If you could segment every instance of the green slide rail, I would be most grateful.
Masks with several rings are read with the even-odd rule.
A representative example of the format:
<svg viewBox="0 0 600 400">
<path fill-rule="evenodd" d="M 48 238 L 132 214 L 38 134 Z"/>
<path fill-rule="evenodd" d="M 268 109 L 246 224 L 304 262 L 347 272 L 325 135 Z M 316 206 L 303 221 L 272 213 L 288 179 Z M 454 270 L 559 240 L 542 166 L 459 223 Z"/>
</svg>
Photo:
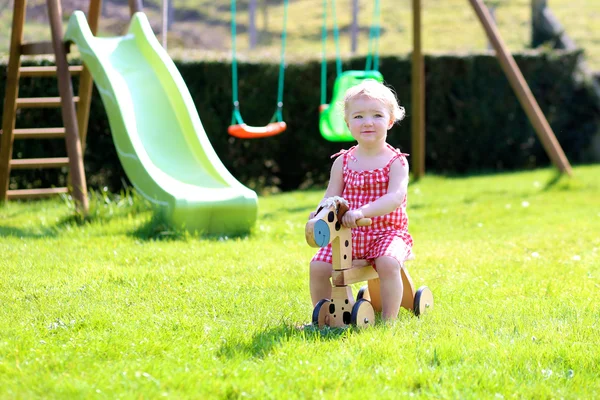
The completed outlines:
<svg viewBox="0 0 600 400">
<path fill-rule="evenodd" d="M 238 182 L 223 165 L 207 137 L 188 89 L 175 65 L 156 38 L 145 14 L 137 12 L 132 18 L 128 32 L 124 36 L 104 38 L 93 36 L 83 12 L 75 11 L 71 17 L 65 35 L 65 41 L 76 43 L 83 61 L 91 73 L 106 109 L 116 150 L 127 176 L 137 191 L 156 206 L 158 211 L 174 226 L 209 234 L 237 234 L 249 231 L 256 221 L 258 204 L 256 193 Z"/>
</svg>

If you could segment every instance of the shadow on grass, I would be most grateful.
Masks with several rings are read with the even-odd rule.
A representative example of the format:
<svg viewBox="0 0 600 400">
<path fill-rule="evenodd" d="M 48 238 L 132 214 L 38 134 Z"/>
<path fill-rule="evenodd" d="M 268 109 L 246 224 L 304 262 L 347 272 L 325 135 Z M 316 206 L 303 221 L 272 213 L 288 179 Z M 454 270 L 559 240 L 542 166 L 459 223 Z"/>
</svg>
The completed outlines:
<svg viewBox="0 0 600 400">
<path fill-rule="evenodd" d="M 6 226 L 0 226 L 0 237 L 30 238 L 34 239 L 49 238 L 58 236 L 58 235 L 55 229 L 51 227 L 38 230 L 30 230 L 12 227 Z"/>
<path fill-rule="evenodd" d="M 546 192 L 551 191 L 567 191 L 574 192 L 589 191 L 593 191 L 597 190 L 597 185 L 591 184 L 587 182 L 580 180 L 575 177 L 566 175 L 556 171 L 554 175 L 547 181 L 542 190 Z"/>
<path fill-rule="evenodd" d="M 292 339 L 299 339 L 306 342 L 319 342 L 337 340 L 341 340 L 354 333 L 358 333 L 360 329 L 352 327 L 342 328 L 335 328 L 325 327 L 321 329 L 313 325 L 295 326 L 285 324 L 280 327 L 266 329 L 255 334 L 250 342 L 246 343 L 227 343 L 221 347 L 217 353 L 221 357 L 232 358 L 242 353 L 261 358 L 267 356 L 275 347 Z"/>
<path fill-rule="evenodd" d="M 131 233 L 131 235 L 141 240 L 150 241 L 173 241 L 194 239 L 198 239 L 212 241 L 220 241 L 239 238 L 245 238 L 251 235 L 251 232 L 236 234 L 220 235 L 222 234 L 205 234 L 201 232 L 190 232 L 183 228 L 177 228 L 169 225 L 159 213 L 154 213 L 151 219 L 146 223 Z"/>
<path fill-rule="evenodd" d="M 287 215 L 295 213 L 304 213 L 308 216 L 310 212 L 314 211 L 316 207 L 310 206 L 306 206 L 304 207 L 281 208 L 276 211 L 263 214 L 260 218 L 264 220 L 272 220 L 277 218 L 283 215 Z"/>
<path fill-rule="evenodd" d="M 546 191 L 551 189 L 555 187 L 562 179 L 565 175 L 560 173 L 559 171 L 555 171 L 555 172 L 551 178 L 546 183 L 543 190 Z"/>
<path fill-rule="evenodd" d="M 53 225 L 40 227 L 36 229 L 26 229 L 4 226 L 0 226 L 0 237 L 7 237 L 40 238 L 53 238 L 61 235 L 65 228 L 76 226 L 83 226 L 87 224 L 98 222 L 107 222 L 114 218 L 120 216 L 115 214 L 95 214 L 85 215 L 73 210 L 71 213 L 62 217 Z"/>
<path fill-rule="evenodd" d="M 121 213 L 109 214 L 96 213 L 92 213 L 85 215 L 77 211 L 73 210 L 72 213 L 61 218 L 59 220 L 55 225 L 56 228 L 63 228 L 69 226 L 83 226 L 90 223 L 101 222 L 107 222 L 114 218 L 121 216 Z"/>
</svg>

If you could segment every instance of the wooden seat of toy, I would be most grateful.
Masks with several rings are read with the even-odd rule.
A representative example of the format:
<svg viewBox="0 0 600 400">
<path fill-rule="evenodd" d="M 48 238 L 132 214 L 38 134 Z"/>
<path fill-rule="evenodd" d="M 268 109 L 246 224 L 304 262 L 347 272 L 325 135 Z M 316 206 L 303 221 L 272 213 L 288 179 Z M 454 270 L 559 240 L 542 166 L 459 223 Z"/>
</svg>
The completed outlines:
<svg viewBox="0 0 600 400">
<path fill-rule="evenodd" d="M 362 297 L 370 301 L 375 311 L 381 312 L 382 308 L 380 289 L 380 281 L 377 272 L 369 261 L 365 260 L 353 260 L 351 268 L 342 270 L 334 270 L 332 273 L 332 285 L 339 286 L 349 285 L 360 282 L 367 281 L 368 285 L 368 292 Z M 406 267 L 402 264 L 401 269 L 401 274 L 403 286 L 403 293 L 401 307 L 414 312 L 415 297 L 416 293 L 412 279 Z M 415 259 L 411 256 L 408 260 Z"/>
</svg>

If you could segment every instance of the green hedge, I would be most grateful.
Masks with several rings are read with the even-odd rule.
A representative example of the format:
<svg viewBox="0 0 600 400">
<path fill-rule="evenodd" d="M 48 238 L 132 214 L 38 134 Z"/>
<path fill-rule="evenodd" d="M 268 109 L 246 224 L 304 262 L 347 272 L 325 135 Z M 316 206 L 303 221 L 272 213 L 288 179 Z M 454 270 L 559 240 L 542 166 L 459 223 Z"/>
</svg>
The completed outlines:
<svg viewBox="0 0 600 400">
<path fill-rule="evenodd" d="M 487 54 L 471 55 L 431 55 L 426 57 L 426 165 L 428 171 L 445 174 L 459 174 L 489 171 L 524 169 L 548 165 L 549 161 L 495 58 Z M 279 136 L 258 140 L 240 140 L 228 136 L 227 127 L 231 119 L 231 67 L 218 62 L 202 62 L 176 61 L 198 108 L 201 120 L 216 151 L 226 166 L 240 181 L 254 188 L 275 187 L 286 190 L 326 184 L 331 163 L 330 155 L 351 143 L 331 143 L 322 139 L 318 131 L 318 113 L 320 93 L 320 64 L 316 61 L 289 65 L 286 70 L 284 102 L 284 117 L 289 129 Z M 575 78 L 573 73 L 581 52 L 519 53 L 515 58 L 570 161 L 575 164 L 592 161 L 588 150 L 593 136 L 600 132 L 600 116 L 586 83 Z M 85 163 L 89 186 L 96 188 L 106 186 L 111 190 L 118 190 L 127 182 L 113 146 L 107 118 L 98 94 L 94 92 L 88 136 Z M 278 64 L 243 64 L 239 65 L 239 93 L 242 114 L 249 125 L 264 125 L 275 111 Z M 380 69 L 387 82 L 396 89 L 401 104 L 407 109 L 407 118 L 391 130 L 389 138 L 391 144 L 410 153 L 411 71 L 409 58 L 385 57 L 380 60 Z M 64 141 L 16 141 L 14 149 L 16 157 L 30 157 L 65 154 Z M 61 126 L 60 113 L 56 110 L 22 110 L 17 121 L 18 127 Z M 50 171 L 12 172 L 11 187 L 27 187 L 55 184 L 62 178 Z M 22 96 L 58 95 L 54 79 L 23 79 L 20 89 Z M 364 58 L 345 61 L 344 69 L 361 69 L 364 65 Z M 329 67 L 328 89 L 330 94 L 334 79 L 334 68 L 332 63 Z M 0 83 L 0 94 L 4 95 L 4 79 Z"/>
</svg>

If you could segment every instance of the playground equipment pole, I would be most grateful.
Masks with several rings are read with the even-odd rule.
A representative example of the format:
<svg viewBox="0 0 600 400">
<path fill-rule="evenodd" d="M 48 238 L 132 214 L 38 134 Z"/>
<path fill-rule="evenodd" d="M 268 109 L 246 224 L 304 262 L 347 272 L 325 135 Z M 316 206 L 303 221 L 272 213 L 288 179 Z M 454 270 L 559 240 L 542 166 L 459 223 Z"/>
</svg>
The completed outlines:
<svg viewBox="0 0 600 400">
<path fill-rule="evenodd" d="M 20 49 L 23 38 L 23 30 L 25 19 L 25 3 L 21 2 L 14 5 L 11 42 L 10 47 L 10 52 L 5 85 L 6 98 L 4 104 L 2 126 L 3 133 L 0 142 L 0 160 L 10 160 L 13 150 L 13 144 L 14 136 L 7 134 L 15 129 L 15 119 L 13 116 L 17 113 L 16 101 L 18 96 L 20 59 Z M 6 182 L 0 189 L 0 201 L 6 201 L 7 199 L 9 186 L 10 162 L 0 162 L 0 182 Z"/>
<path fill-rule="evenodd" d="M 570 176 L 572 173 L 571 166 L 538 104 L 531 92 L 529 87 L 518 67 L 514 59 L 505 46 L 494 23 L 487 9 L 483 4 L 481 0 L 469 0 L 469 1 L 483 26 L 490 42 L 495 50 L 501 66 L 508 80 L 531 123 L 546 152 L 549 156 L 553 164 L 558 168 L 561 173 L 565 173 Z"/>
<path fill-rule="evenodd" d="M 137 12 L 141 12 L 143 11 L 142 0 L 129 0 L 128 3 L 129 3 L 130 13 L 132 15 Z"/>
<path fill-rule="evenodd" d="M 58 87 L 61 99 L 61 106 L 62 116 L 65 127 L 66 142 L 69 159 L 69 167 L 72 195 L 79 209 L 86 215 L 88 211 L 88 202 L 81 142 L 79 138 L 77 117 L 72 93 L 73 93 L 71 80 L 64 47 L 62 27 L 62 15 L 61 6 L 58 0 L 47 0 L 48 11 L 52 34 L 52 41 L 56 58 L 56 62 L 58 83 Z"/>
<path fill-rule="evenodd" d="M 421 0 L 412 0 L 413 14 L 413 41 L 412 64 L 411 80 L 412 104 L 411 116 L 412 146 L 411 156 L 412 162 L 412 168 L 414 179 L 418 179 L 425 174 L 425 94 L 424 71 L 424 64 L 422 52 L 421 35 Z"/>
</svg>

